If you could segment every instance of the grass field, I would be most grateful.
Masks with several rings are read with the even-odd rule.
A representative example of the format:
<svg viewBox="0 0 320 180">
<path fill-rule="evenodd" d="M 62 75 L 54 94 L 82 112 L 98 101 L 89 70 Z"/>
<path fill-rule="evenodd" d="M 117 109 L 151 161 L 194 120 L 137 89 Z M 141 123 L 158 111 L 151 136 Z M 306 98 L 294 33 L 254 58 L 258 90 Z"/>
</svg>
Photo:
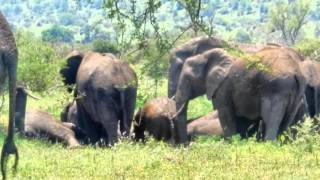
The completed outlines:
<svg viewBox="0 0 320 180">
<path fill-rule="evenodd" d="M 202 137 L 197 139 L 187 147 L 174 147 L 162 142 L 156 142 L 152 139 L 145 144 L 135 143 L 125 139 L 114 147 L 110 148 L 90 147 L 86 146 L 78 149 L 68 149 L 60 144 L 51 144 L 43 140 L 31 140 L 16 136 L 16 140 L 20 155 L 19 167 L 14 179 L 78 179 L 82 180 L 93 179 L 320 179 L 320 135 L 306 135 L 293 142 L 284 144 L 281 140 L 274 142 L 257 142 L 253 139 L 243 140 L 236 136 L 230 140 L 226 140 L 216 137 Z M 42 99 L 38 101 L 28 98 L 28 109 L 38 108 L 49 112 L 58 118 L 60 111 L 64 104 L 73 99 L 60 89 L 49 93 L 37 94 Z M 211 109 L 211 103 L 202 97 L 191 102 L 189 110 L 189 117 L 194 117 L 205 114 Z M 1 114 L 1 122 L 5 124 L 7 117 L 7 100 Z M 165 81 L 164 81 L 157 95 L 165 95 Z M 145 85 L 141 84 L 139 90 L 143 92 L 144 97 L 148 95 Z M 3 130 L 0 136 L 0 145 L 4 141 Z M 13 175 L 10 171 L 9 177 L 13 180 Z M 143 104 L 142 100 L 138 100 L 137 104 Z M 138 96 L 142 99 L 142 93 Z M 9 165 L 13 165 L 11 160 Z"/>
</svg>

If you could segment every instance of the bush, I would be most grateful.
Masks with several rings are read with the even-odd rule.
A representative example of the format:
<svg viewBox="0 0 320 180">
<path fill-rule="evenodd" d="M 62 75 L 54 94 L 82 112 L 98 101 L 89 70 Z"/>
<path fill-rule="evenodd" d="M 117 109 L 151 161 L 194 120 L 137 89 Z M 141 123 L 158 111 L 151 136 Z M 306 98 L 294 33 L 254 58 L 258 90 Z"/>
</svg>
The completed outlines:
<svg viewBox="0 0 320 180">
<path fill-rule="evenodd" d="M 117 45 L 113 43 L 108 40 L 96 40 L 92 43 L 92 47 L 93 51 L 103 53 L 107 53 L 118 54 L 119 52 Z"/>
<path fill-rule="evenodd" d="M 50 28 L 46 30 L 41 33 L 42 39 L 44 41 L 55 43 L 56 42 L 73 42 L 74 38 L 73 33 L 69 30 L 65 28 L 55 25 Z"/>
<path fill-rule="evenodd" d="M 239 29 L 235 36 L 235 40 L 238 42 L 245 43 L 250 43 L 251 41 L 250 35 L 245 31 L 241 29 L 240 31 Z"/>
<path fill-rule="evenodd" d="M 320 61 L 320 40 L 316 39 L 307 39 L 300 42 L 295 45 L 295 49 L 296 49 L 305 56 L 309 57 L 314 60 Z"/>
<path fill-rule="evenodd" d="M 22 81 L 29 88 L 33 91 L 37 91 L 39 92 L 44 91 L 53 86 L 58 82 L 61 82 L 60 77 L 58 73 L 60 65 L 58 59 L 60 59 L 51 45 L 40 40 L 33 36 L 33 34 L 24 32 L 18 32 L 16 35 L 17 44 L 19 51 L 18 74 L 18 81 Z"/>
</svg>

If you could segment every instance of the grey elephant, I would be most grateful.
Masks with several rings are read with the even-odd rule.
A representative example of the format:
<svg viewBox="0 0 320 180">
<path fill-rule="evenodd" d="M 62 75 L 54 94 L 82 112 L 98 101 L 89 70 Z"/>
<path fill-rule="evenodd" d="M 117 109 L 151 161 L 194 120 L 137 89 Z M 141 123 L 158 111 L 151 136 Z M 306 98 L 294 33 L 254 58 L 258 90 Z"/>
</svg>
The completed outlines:
<svg viewBox="0 0 320 180">
<path fill-rule="evenodd" d="M 72 101 L 72 102 L 66 104 L 63 110 L 60 114 L 60 120 L 63 122 L 71 123 L 74 124 L 74 125 L 79 127 L 80 126 L 79 123 L 78 119 L 77 106 L 76 101 Z"/>
<path fill-rule="evenodd" d="M 70 71 L 78 73 L 76 75 L 69 73 L 62 73 L 62 77 L 66 74 L 72 74 L 72 76 L 66 76 L 65 79 L 70 79 L 70 82 L 76 84 L 76 99 L 78 119 L 80 128 L 83 129 L 88 138 L 88 142 L 93 144 L 98 142 L 102 139 L 107 145 L 113 145 L 118 139 L 117 133 L 118 127 L 118 122 L 120 122 L 120 128 L 121 134 L 128 136 L 129 134 L 135 106 L 137 86 L 137 78 L 135 73 L 128 63 L 117 58 L 113 55 L 108 53 L 103 53 L 87 52 L 81 60 L 78 67 L 70 67 L 66 66 L 61 72 L 66 72 Z"/>
<path fill-rule="evenodd" d="M 190 137 L 201 135 L 212 135 L 223 136 L 223 132 L 218 115 L 218 113 L 217 111 L 213 111 L 209 113 L 208 114 L 201 117 L 189 120 L 187 126 L 187 132 L 188 136 L 192 136 Z"/>
<path fill-rule="evenodd" d="M 306 99 L 308 107 L 309 114 L 312 118 L 313 117 L 319 114 L 320 110 L 320 64 L 319 62 L 308 59 L 305 60 L 301 62 L 302 72 L 307 82 L 307 86 L 305 91 Z"/>
<path fill-rule="evenodd" d="M 214 107 L 218 110 L 220 122 L 224 133 L 224 137 L 228 137 L 245 130 L 251 125 L 250 122 L 262 122 L 259 131 L 262 135 L 262 139 L 267 140 L 273 140 L 293 123 L 298 110 L 301 106 L 306 83 L 299 66 L 298 60 L 293 59 L 301 56 L 291 56 L 292 51 L 286 48 L 274 47 L 268 47 L 255 54 L 252 59 L 245 60 L 231 56 L 224 49 L 212 49 L 198 55 L 186 59 L 182 69 L 178 72 L 179 78 L 176 94 L 175 92 L 176 109 L 182 112 L 177 115 L 176 140 L 177 143 L 186 143 L 187 139 L 186 112 L 189 100 L 203 94 L 207 95 L 208 99 L 212 100 Z M 238 129 L 242 125 L 244 121 L 249 122 L 246 127 Z"/>
<path fill-rule="evenodd" d="M 145 140 L 145 131 L 151 135 L 157 140 L 162 140 L 167 141 L 171 140 L 174 135 L 173 131 L 174 125 L 173 119 L 176 113 L 175 107 L 175 103 L 173 100 L 166 97 L 158 97 L 149 101 L 140 109 L 138 111 L 135 115 L 134 120 L 134 137 L 137 141 L 141 140 Z"/>
<path fill-rule="evenodd" d="M 200 37 L 194 38 L 180 46 L 172 50 L 170 54 L 170 64 L 168 76 L 168 97 L 172 97 L 175 93 L 177 88 L 180 72 L 186 59 L 192 56 L 203 53 L 207 50 L 215 48 L 223 48 L 227 46 L 227 43 L 221 39 L 214 37 L 202 36 L 204 37 Z"/>
<path fill-rule="evenodd" d="M 8 156 L 11 154 L 15 155 L 15 162 L 13 167 L 15 171 L 18 164 L 19 156 L 17 148 L 14 142 L 14 122 L 15 106 L 16 92 L 15 94 L 16 88 L 16 75 L 18 59 L 18 52 L 13 34 L 10 29 L 9 25 L 2 13 L 0 11 L 0 88 L 4 90 L 4 84 L 7 77 L 9 78 L 9 116 L 8 133 L 5 139 L 2 150 L 1 155 L 1 171 L 3 179 L 6 179 L 6 168 Z"/>
<path fill-rule="evenodd" d="M 46 138 L 52 141 L 61 141 L 66 143 L 71 148 L 81 146 L 76 138 L 74 131 L 71 129 L 75 128 L 70 124 L 63 124 L 57 121 L 53 116 L 46 112 L 39 110 L 31 110 L 26 112 L 27 95 L 28 95 L 24 88 L 18 86 L 17 90 L 16 101 L 16 119 L 15 121 L 20 123 L 23 129 L 19 129 L 20 133 L 28 137 L 39 138 Z"/>
</svg>

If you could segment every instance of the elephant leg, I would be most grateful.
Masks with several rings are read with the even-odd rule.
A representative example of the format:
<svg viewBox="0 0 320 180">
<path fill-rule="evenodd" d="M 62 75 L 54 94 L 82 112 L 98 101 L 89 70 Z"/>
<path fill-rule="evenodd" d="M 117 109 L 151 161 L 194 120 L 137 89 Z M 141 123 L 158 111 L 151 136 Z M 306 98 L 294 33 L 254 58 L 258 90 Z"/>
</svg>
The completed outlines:
<svg viewBox="0 0 320 180">
<path fill-rule="evenodd" d="M 93 144 L 99 141 L 99 139 L 100 139 L 97 131 L 96 124 L 91 118 L 80 101 L 77 101 L 77 109 L 79 124 L 80 128 L 85 131 L 84 132 L 87 136 L 86 140 L 88 144 Z"/>
<path fill-rule="evenodd" d="M 279 132 L 279 128 L 281 123 L 284 118 L 286 110 L 287 104 L 287 103 L 286 99 L 284 95 L 282 95 L 284 97 L 280 97 L 281 95 L 276 95 L 278 96 L 266 97 L 262 97 L 261 110 L 262 119 L 264 123 L 265 127 L 264 141 L 265 140 L 274 140 L 276 139 Z"/>
<path fill-rule="evenodd" d="M 107 132 L 107 141 L 109 146 L 113 146 L 118 140 L 118 135 L 117 131 L 118 125 L 117 123 L 104 123 L 103 125 Z"/>
<path fill-rule="evenodd" d="M 122 117 L 120 120 L 120 129 L 121 135 L 128 136 L 130 135 L 131 124 L 132 122 L 135 106 L 136 100 L 136 88 L 135 88 L 130 87 L 125 90 L 125 95 L 124 104 L 122 104 Z"/>
<path fill-rule="evenodd" d="M 235 134 L 237 133 L 236 122 L 235 124 L 236 116 L 235 118 L 234 113 L 231 107 L 227 106 L 222 106 L 222 107 L 218 109 L 219 113 L 219 117 L 221 126 L 223 130 L 224 136 L 226 137 L 230 137 Z"/>
<path fill-rule="evenodd" d="M 107 144 L 111 146 L 115 144 L 117 142 L 118 138 L 118 125 L 120 114 L 119 116 L 119 111 L 117 108 L 118 106 L 115 100 L 111 97 L 106 97 L 108 98 L 102 98 L 102 100 L 98 101 L 97 100 L 95 106 L 96 112 L 96 120 L 102 124 L 103 128 L 103 132 L 107 133 L 106 134 L 106 138 L 104 135 L 103 137 Z"/>
</svg>

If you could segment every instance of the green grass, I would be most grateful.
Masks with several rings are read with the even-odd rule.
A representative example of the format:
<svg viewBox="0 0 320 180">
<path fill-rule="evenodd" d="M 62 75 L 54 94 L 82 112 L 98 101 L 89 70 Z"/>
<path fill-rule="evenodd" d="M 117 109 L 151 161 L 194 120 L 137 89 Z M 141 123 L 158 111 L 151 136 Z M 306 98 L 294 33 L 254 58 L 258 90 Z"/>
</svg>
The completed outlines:
<svg viewBox="0 0 320 180">
<path fill-rule="evenodd" d="M 208 137 L 199 139 L 186 148 L 174 148 L 162 142 L 149 141 L 146 145 L 137 143 L 137 144 L 128 141 L 122 142 L 112 148 L 85 147 L 80 149 L 67 149 L 60 145 L 52 145 L 43 141 L 35 140 L 28 140 L 19 138 L 17 142 L 21 158 L 18 170 L 15 179 L 317 179 L 320 175 L 320 167 L 319 160 L 320 152 L 318 146 L 311 152 L 298 146 L 292 145 L 281 145 L 269 142 L 265 143 L 259 143 L 252 140 L 239 140 L 235 138 L 231 141 L 225 141 L 221 139 Z"/>
<path fill-rule="evenodd" d="M 253 139 L 241 140 L 237 136 L 228 141 L 217 137 L 202 137 L 197 139 L 187 147 L 173 147 L 163 142 L 157 142 L 151 139 L 146 144 L 134 143 L 128 140 L 123 140 L 113 148 L 104 148 L 88 146 L 77 149 L 68 149 L 61 144 L 51 144 L 43 140 L 32 140 L 17 136 L 16 141 L 20 155 L 20 159 L 17 173 L 13 179 L 102 179 L 318 179 L 320 175 L 320 135 L 310 135 L 293 142 L 281 145 L 281 141 L 273 142 L 257 142 Z M 73 99 L 61 89 L 41 94 L 33 93 L 41 98 L 41 100 L 28 99 L 28 109 L 41 109 L 49 112 L 58 118 L 60 111 L 64 104 Z M 190 118 L 200 116 L 210 111 L 212 104 L 204 97 L 191 101 L 188 114 Z M 159 87 L 158 96 L 165 95 L 167 81 L 163 81 Z M 1 120 L 6 122 L 7 116 L 7 100 L 2 111 Z M 139 91 L 151 88 L 144 84 L 140 84 Z M 0 144 L 3 143 L 4 136 L 2 131 L 0 135 Z M 12 157 L 8 167 L 12 167 Z M 12 171 L 8 177 L 13 178 Z"/>
</svg>

